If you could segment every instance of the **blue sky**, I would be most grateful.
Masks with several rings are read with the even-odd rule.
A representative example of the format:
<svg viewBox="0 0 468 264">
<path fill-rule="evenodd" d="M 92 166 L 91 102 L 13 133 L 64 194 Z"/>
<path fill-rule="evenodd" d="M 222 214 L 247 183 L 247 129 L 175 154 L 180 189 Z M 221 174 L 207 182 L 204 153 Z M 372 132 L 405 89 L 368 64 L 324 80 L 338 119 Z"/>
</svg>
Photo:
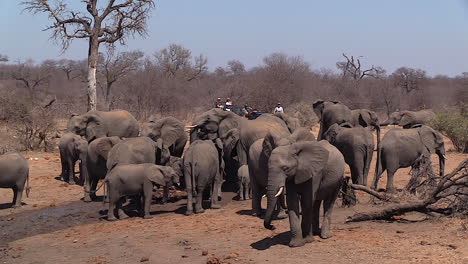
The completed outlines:
<svg viewBox="0 0 468 264">
<path fill-rule="evenodd" d="M 290 55 L 301 55 L 315 70 L 324 67 L 335 69 L 335 63 L 340 60 L 343 52 L 350 55 L 363 56 L 367 65 L 382 66 L 390 72 L 401 66 L 406 66 L 424 69 L 431 75 L 442 74 L 453 76 L 468 70 L 468 6 L 464 0 L 319 0 L 230 0 L 158 0 L 149 23 L 149 35 L 146 39 L 139 38 L 129 41 L 127 47 L 119 47 L 120 51 L 138 49 L 150 54 L 172 43 L 180 44 L 198 54 L 202 53 L 208 57 L 210 69 L 220 66 L 225 66 L 228 60 L 237 59 L 241 61 L 248 67 L 260 65 L 263 57 L 274 52 L 284 52 Z M 77 59 L 86 58 L 87 46 L 83 40 L 76 40 L 66 53 L 62 54 L 60 46 L 49 40 L 50 33 L 42 31 L 49 23 L 46 15 L 33 15 L 23 11 L 17 0 L 0 0 L 0 32 L 2 39 L 0 46 L 0 54 L 7 54 L 12 61 L 31 58 L 35 60 L 68 58 Z M 82 5 L 79 0 L 67 0 L 74 6 Z"/>
</svg>

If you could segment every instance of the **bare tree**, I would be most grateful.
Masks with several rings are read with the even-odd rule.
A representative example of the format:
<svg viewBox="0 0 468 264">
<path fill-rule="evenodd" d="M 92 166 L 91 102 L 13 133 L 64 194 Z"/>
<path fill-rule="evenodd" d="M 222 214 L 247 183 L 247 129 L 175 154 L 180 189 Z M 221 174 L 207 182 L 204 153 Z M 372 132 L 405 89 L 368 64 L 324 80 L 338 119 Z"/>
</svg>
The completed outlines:
<svg viewBox="0 0 468 264">
<path fill-rule="evenodd" d="M 69 80 L 70 81 L 74 77 L 70 74 L 77 69 L 77 62 L 73 60 L 67 59 L 62 59 L 57 62 L 57 67 L 65 73 L 68 81 Z"/>
<path fill-rule="evenodd" d="M 187 81 L 191 81 L 199 77 L 203 74 L 208 71 L 207 64 L 207 58 L 201 54 L 194 58 L 194 62 L 192 64 L 192 58 L 191 51 L 178 44 L 171 44 L 166 48 L 162 49 L 154 54 L 157 64 L 168 77 L 184 77 Z"/>
<path fill-rule="evenodd" d="M 145 36 L 147 32 L 147 22 L 150 10 L 154 7 L 154 0 L 107 0 L 107 4 L 103 5 L 98 5 L 98 0 L 83 0 L 81 1 L 86 7 L 88 14 L 75 10 L 71 10 L 63 0 L 59 0 L 55 1 L 55 5 L 51 5 L 49 0 L 31 0 L 22 2 L 26 10 L 34 14 L 39 13 L 47 13 L 53 24 L 46 28 L 46 30 L 51 30 L 52 34 L 51 38 L 61 42 L 63 51 L 67 49 L 72 40 L 77 39 L 88 39 L 89 43 L 88 52 L 88 86 L 87 90 L 88 98 L 88 110 L 95 109 L 97 105 L 96 84 L 96 72 L 98 60 L 99 44 L 104 43 L 111 45 L 118 41 L 124 45 L 127 37 L 136 35 Z"/>
<path fill-rule="evenodd" d="M 343 52 L 343 56 L 346 60 L 347 61 L 337 62 L 336 64 L 337 68 L 342 71 L 343 76 L 345 77 L 350 76 L 353 80 L 357 81 L 362 79 L 367 76 L 374 77 L 378 74 L 383 70 L 382 68 L 378 67 L 371 66 L 371 68 L 366 69 L 362 69 L 361 61 L 359 58 L 355 59 L 354 56 L 349 57 L 345 54 Z"/>
<path fill-rule="evenodd" d="M 17 65 L 12 69 L 10 74 L 12 79 L 16 80 L 21 87 L 26 88 L 29 94 L 31 99 L 35 99 L 37 91 L 39 88 L 45 85 L 48 85 L 51 77 L 51 67 L 46 60 L 41 66 L 35 66 L 31 60 L 28 61 L 21 63 Z"/>
<path fill-rule="evenodd" d="M 238 60 L 229 60 L 227 64 L 230 72 L 235 75 L 241 74 L 246 72 L 244 64 Z"/>
<path fill-rule="evenodd" d="M 400 67 L 392 73 L 391 78 L 393 79 L 395 86 L 400 87 L 404 93 L 409 94 L 411 91 L 420 89 L 422 84 L 426 79 L 426 72 L 420 69 L 415 69 L 404 67 Z"/>
<path fill-rule="evenodd" d="M 104 80 L 105 85 L 102 85 L 105 100 L 106 108 L 111 111 L 112 101 L 112 96 L 111 91 L 113 84 L 121 78 L 138 69 L 142 62 L 141 60 L 145 54 L 140 51 L 123 52 L 121 53 L 115 54 L 113 49 L 110 49 L 104 57 L 103 61 L 98 67 L 98 71 Z"/>
</svg>

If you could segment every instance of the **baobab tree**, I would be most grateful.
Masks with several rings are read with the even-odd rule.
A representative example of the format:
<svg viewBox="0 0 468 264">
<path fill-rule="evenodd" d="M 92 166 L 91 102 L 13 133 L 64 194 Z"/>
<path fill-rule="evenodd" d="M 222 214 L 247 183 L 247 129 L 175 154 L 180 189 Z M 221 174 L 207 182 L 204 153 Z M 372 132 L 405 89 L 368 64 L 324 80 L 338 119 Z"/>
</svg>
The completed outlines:
<svg viewBox="0 0 468 264">
<path fill-rule="evenodd" d="M 123 46 L 128 36 L 138 35 L 144 37 L 147 33 L 147 22 L 150 12 L 154 7 L 154 0 L 109 0 L 105 1 L 91 0 L 81 0 L 87 12 L 70 9 L 64 0 L 51 1 L 45 0 L 31 0 L 21 2 L 25 6 L 25 10 L 34 14 L 41 13 L 46 13 L 53 22 L 52 25 L 48 26 L 45 30 L 51 30 L 52 34 L 51 38 L 57 41 L 61 42 L 62 50 L 66 50 L 74 39 L 87 39 L 89 44 L 88 49 L 88 72 L 87 76 L 88 86 L 87 90 L 88 98 L 88 110 L 95 109 L 97 104 L 96 81 L 96 72 L 98 60 L 99 47 L 102 42 L 112 47 L 118 40 Z"/>
</svg>

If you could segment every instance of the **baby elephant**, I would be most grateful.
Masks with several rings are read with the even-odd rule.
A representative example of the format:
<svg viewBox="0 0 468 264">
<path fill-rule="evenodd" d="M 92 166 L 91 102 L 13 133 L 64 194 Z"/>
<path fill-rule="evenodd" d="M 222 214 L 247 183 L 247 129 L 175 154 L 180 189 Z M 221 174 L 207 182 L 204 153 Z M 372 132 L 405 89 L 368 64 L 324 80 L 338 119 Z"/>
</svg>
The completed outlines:
<svg viewBox="0 0 468 264">
<path fill-rule="evenodd" d="M 86 159 L 88 147 L 88 143 L 85 139 L 80 136 L 73 133 L 65 133 L 60 139 L 59 144 L 59 149 L 62 168 L 61 178 L 65 181 L 68 181 L 69 184 L 75 184 L 74 176 L 75 172 L 75 164 L 77 160 L 81 160 L 80 171 L 80 180 L 83 182 L 87 176 L 86 175 L 87 172 Z"/>
<path fill-rule="evenodd" d="M 0 156 L 0 188 L 13 188 L 14 196 L 12 204 L 13 209 L 21 206 L 22 194 L 26 183 L 26 194 L 28 197 L 29 191 L 29 166 L 27 160 L 18 153 L 8 153 Z"/>
<path fill-rule="evenodd" d="M 119 165 L 113 168 L 107 175 L 105 181 L 108 189 L 109 205 L 108 215 L 107 219 L 110 221 L 116 220 L 115 213 L 116 208 L 120 220 L 129 217 L 122 209 L 122 203 L 125 199 L 126 196 L 140 196 L 140 208 L 143 208 L 144 218 L 150 218 L 150 207 L 152 199 L 154 185 L 165 186 L 172 183 L 177 185 L 179 182 L 179 177 L 171 167 L 157 165 L 150 163 L 145 163 L 141 164 L 131 164 Z M 141 202 L 143 203 L 141 207 Z"/>
<path fill-rule="evenodd" d="M 239 190 L 239 200 L 249 200 L 251 191 L 250 185 L 250 181 L 248 165 L 242 165 L 238 170 Z"/>
</svg>

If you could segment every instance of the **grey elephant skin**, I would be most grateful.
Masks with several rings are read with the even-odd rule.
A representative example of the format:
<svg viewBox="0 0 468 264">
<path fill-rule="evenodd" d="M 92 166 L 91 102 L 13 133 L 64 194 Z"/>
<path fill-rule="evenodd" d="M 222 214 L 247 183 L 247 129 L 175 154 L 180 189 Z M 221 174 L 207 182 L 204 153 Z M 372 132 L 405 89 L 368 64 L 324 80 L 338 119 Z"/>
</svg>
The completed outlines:
<svg viewBox="0 0 468 264">
<path fill-rule="evenodd" d="M 430 153 L 436 153 L 439 157 L 439 172 L 440 176 L 444 176 L 445 160 L 445 148 L 442 134 L 439 132 L 427 126 L 417 126 L 409 129 L 394 128 L 388 131 L 382 139 L 380 159 L 378 159 L 372 188 L 377 189 L 380 176 L 386 169 L 387 173 L 387 184 L 386 188 L 387 192 L 394 192 L 394 173 L 400 168 L 405 168 L 413 165 L 418 158 L 422 156 L 430 157 Z"/>
<path fill-rule="evenodd" d="M 318 99 L 313 104 L 313 109 L 315 113 L 319 119 L 320 123 L 320 128 L 319 133 L 316 140 L 323 140 L 323 135 L 328 129 L 331 125 L 336 124 L 348 123 L 352 123 L 352 117 L 351 110 L 347 106 L 343 104 L 338 101 L 325 101 Z"/>
<path fill-rule="evenodd" d="M 247 156 L 250 146 L 257 140 L 264 137 L 269 130 L 288 130 L 294 128 L 288 128 L 287 124 L 280 118 L 271 114 L 264 114 L 254 120 L 249 120 L 239 116 L 231 112 L 218 109 L 212 109 L 198 116 L 193 123 L 192 136 L 191 140 L 194 138 L 208 139 L 221 138 L 226 147 L 225 150 L 226 155 L 232 155 L 232 151 L 236 150 L 240 165 L 244 165 L 247 164 Z M 234 136 L 227 133 L 230 131 L 235 134 Z M 239 129 L 235 132 L 231 129 Z M 230 141 L 226 142 L 229 137 Z M 195 133 L 197 137 L 193 136 Z"/>
<path fill-rule="evenodd" d="M 353 183 L 356 184 L 367 185 L 367 180 L 374 149 L 374 141 L 372 132 L 368 129 L 360 126 L 354 127 L 346 123 L 339 125 L 334 123 L 325 133 L 323 138 L 333 145 L 343 154 L 345 161 L 349 166 L 351 170 L 351 178 Z"/>
<path fill-rule="evenodd" d="M 221 188 L 222 180 L 222 175 L 224 168 L 224 163 L 222 157 L 223 144 L 218 138 L 214 144 L 212 140 L 198 140 L 192 143 L 185 152 L 183 159 L 184 176 L 187 190 L 187 206 L 186 215 L 190 215 L 194 213 L 203 213 L 204 211 L 202 204 L 204 191 L 209 189 L 211 196 L 211 209 L 217 209 L 221 207 L 218 201 L 219 192 Z M 193 210 L 193 205 L 195 202 L 195 210 Z"/>
<path fill-rule="evenodd" d="M 315 138 L 309 130 L 304 128 L 295 129 L 295 132 L 291 134 L 288 130 L 276 131 L 269 131 L 265 137 L 258 140 L 250 146 L 248 159 L 250 180 L 252 188 L 252 214 L 256 216 L 261 216 L 262 211 L 261 204 L 261 197 L 265 194 L 268 181 L 268 161 L 273 150 L 278 146 L 291 144 L 300 141 L 315 141 Z M 283 210 L 280 205 L 284 203 L 282 195 L 280 198 L 280 202 L 277 207 L 278 214 L 278 218 L 286 217 Z"/>
<path fill-rule="evenodd" d="M 105 137 L 99 138 L 89 143 L 88 148 L 86 160 L 87 168 L 87 176 L 84 181 L 84 202 L 90 202 L 97 199 L 95 194 L 97 185 L 100 179 L 104 179 L 107 173 L 107 164 L 108 155 L 111 149 L 118 143 L 123 140 L 119 137 L 116 136 L 112 137 Z"/>
<path fill-rule="evenodd" d="M 265 228 L 275 229 L 271 224 L 272 216 L 278 195 L 283 192 L 285 186 L 290 226 L 292 236 L 289 246 L 294 247 L 301 246 L 314 240 L 312 235 L 319 235 L 324 239 L 333 236 L 330 228 L 333 206 L 343 181 L 345 162 L 341 153 L 333 146 L 323 139 L 319 142 L 310 141 L 301 142 L 275 148 L 272 152 L 268 164 L 269 170 L 267 192 L 267 210 L 264 221 Z M 324 210 L 323 222 L 320 229 L 319 216 L 322 203 Z M 301 207 L 302 221 L 300 221 L 299 206 Z"/>
<path fill-rule="evenodd" d="M 187 136 L 185 132 L 185 128 L 183 123 L 177 119 L 172 117 L 168 117 L 157 120 L 151 120 L 143 124 L 141 131 L 141 136 L 145 136 L 150 138 L 156 141 L 161 138 L 164 145 L 168 147 L 172 156 L 178 157 L 182 157 L 183 152 L 187 141 Z"/>
<path fill-rule="evenodd" d="M 248 200 L 250 199 L 251 191 L 250 179 L 248 165 L 242 165 L 238 170 L 239 190 L 238 194 L 239 196 L 239 200 Z"/>
<path fill-rule="evenodd" d="M 126 139 L 116 144 L 109 152 L 107 162 L 107 169 L 110 170 L 117 165 L 126 164 L 134 164 L 151 163 L 159 165 L 166 165 L 170 159 L 170 153 L 168 148 L 162 143 L 162 139 L 160 139 L 156 142 L 147 137 L 137 137 Z"/>
<path fill-rule="evenodd" d="M 28 196 L 29 190 L 29 166 L 27 160 L 22 156 L 18 153 L 7 153 L 0 156 L 0 188 L 11 188 L 14 194 L 12 204 L 13 209 L 22 205 L 22 194 L 26 186 L 26 193 Z"/>
<path fill-rule="evenodd" d="M 136 137 L 139 133 L 139 125 L 136 119 L 128 112 L 124 110 L 116 110 L 107 112 L 103 111 L 92 110 L 82 115 L 72 115 L 68 123 L 68 131 L 84 137 L 90 142 L 96 138 L 113 136 L 126 137 Z"/>
<path fill-rule="evenodd" d="M 423 125 L 427 125 L 431 120 L 435 118 L 435 113 L 431 110 L 422 110 L 418 111 L 400 111 L 394 112 L 390 114 L 387 120 L 380 124 L 381 126 L 394 125 L 402 126 L 404 128 L 410 128 L 418 124 Z"/>
<path fill-rule="evenodd" d="M 132 196 L 143 196 L 138 200 L 143 203 L 139 205 L 143 209 L 143 218 L 150 218 L 150 207 L 152 199 L 154 185 L 166 186 L 173 183 L 178 184 L 178 177 L 172 168 L 165 166 L 160 166 L 148 163 L 144 163 L 142 164 L 129 164 L 119 165 L 112 170 L 107 176 L 105 180 L 108 191 L 109 207 L 107 220 L 111 221 L 117 219 L 115 215 L 116 210 L 120 220 L 129 217 L 122 209 L 122 204 L 125 197 Z"/>
<path fill-rule="evenodd" d="M 64 181 L 68 181 L 69 184 L 75 184 L 75 165 L 78 160 L 81 160 L 80 167 L 80 181 L 83 182 L 87 179 L 87 164 L 86 160 L 88 148 L 88 142 L 83 138 L 73 133 L 68 132 L 62 135 L 58 144 L 60 156 L 62 171 L 60 176 Z"/>
</svg>

